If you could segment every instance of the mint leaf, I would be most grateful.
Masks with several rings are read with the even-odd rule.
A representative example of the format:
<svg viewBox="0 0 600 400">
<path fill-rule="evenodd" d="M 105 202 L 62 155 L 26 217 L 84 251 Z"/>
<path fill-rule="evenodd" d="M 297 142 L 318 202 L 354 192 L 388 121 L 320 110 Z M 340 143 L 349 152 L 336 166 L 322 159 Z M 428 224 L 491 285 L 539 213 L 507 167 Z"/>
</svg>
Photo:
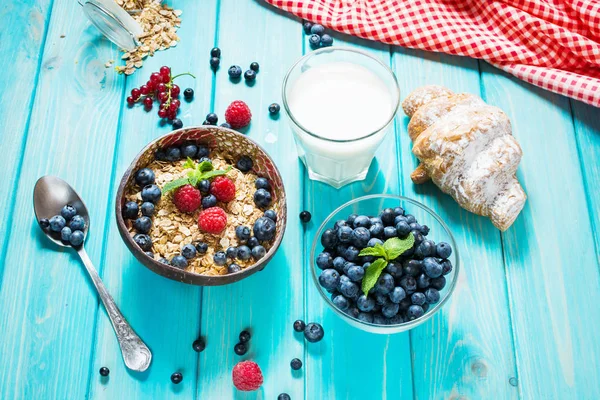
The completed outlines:
<svg viewBox="0 0 600 400">
<path fill-rule="evenodd" d="M 206 172 L 203 173 L 199 175 L 199 181 L 201 180 L 210 179 L 214 177 L 224 175 L 231 170 L 232 166 L 229 166 L 225 171 L 221 170 L 214 170 Z"/>
<path fill-rule="evenodd" d="M 205 172 L 212 171 L 214 168 L 213 164 L 209 161 L 203 161 L 197 165 L 196 170 L 201 173 Z"/>
<path fill-rule="evenodd" d="M 189 157 L 187 157 L 187 159 L 184 165 L 184 168 L 188 168 L 195 169 L 196 167 L 196 165 L 193 160 Z"/>
<path fill-rule="evenodd" d="M 197 174 L 193 174 L 195 175 L 189 177 L 189 181 L 190 185 L 194 186 L 194 187 L 198 184 L 199 178 Z"/>
<path fill-rule="evenodd" d="M 362 281 L 362 290 L 366 297 L 368 293 L 375 285 L 384 268 L 388 265 L 387 261 L 381 258 L 379 258 L 372 263 L 367 269 L 365 273 L 364 277 Z"/>
<path fill-rule="evenodd" d="M 371 256 L 382 257 L 386 257 L 386 252 L 384 248 L 379 244 L 378 244 L 374 247 L 368 247 L 363 249 L 359 254 L 359 256 Z"/>
<path fill-rule="evenodd" d="M 386 260 L 390 261 L 395 259 L 408 250 L 413 247 L 415 241 L 414 236 L 411 232 L 405 239 L 395 238 L 391 238 L 385 241 L 383 246 L 387 254 Z"/>
<path fill-rule="evenodd" d="M 176 189 L 189 183 L 190 178 L 181 178 L 173 181 L 169 182 L 163 186 L 162 191 L 163 195 L 168 193 Z"/>
</svg>

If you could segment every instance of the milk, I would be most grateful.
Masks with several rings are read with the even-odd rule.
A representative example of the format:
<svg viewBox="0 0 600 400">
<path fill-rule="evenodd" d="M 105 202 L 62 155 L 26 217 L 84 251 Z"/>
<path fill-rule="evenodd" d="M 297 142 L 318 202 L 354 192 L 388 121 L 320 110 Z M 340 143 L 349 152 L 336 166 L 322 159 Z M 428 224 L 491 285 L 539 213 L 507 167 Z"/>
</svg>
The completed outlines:
<svg viewBox="0 0 600 400">
<path fill-rule="evenodd" d="M 382 78 L 365 66 L 345 61 L 336 61 L 312 66 L 305 65 L 295 80 L 286 91 L 287 102 L 291 116 L 296 123 L 292 123 L 294 130 L 299 155 L 307 167 L 310 178 L 324 181 L 336 187 L 340 187 L 355 180 L 364 179 L 375 152 L 382 140 L 398 104 L 397 86 L 390 87 Z"/>
</svg>

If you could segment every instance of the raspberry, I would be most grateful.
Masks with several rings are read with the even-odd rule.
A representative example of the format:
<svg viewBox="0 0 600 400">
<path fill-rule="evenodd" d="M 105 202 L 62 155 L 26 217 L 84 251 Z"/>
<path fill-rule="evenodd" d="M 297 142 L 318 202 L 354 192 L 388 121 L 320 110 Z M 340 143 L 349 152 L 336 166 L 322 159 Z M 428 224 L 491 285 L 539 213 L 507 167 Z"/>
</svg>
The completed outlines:
<svg viewBox="0 0 600 400">
<path fill-rule="evenodd" d="M 241 361 L 233 368 L 232 375 L 234 386 L 241 391 L 254 391 L 259 389 L 263 382 L 263 377 L 259 366 L 254 361 Z"/>
<path fill-rule="evenodd" d="M 227 217 L 224 211 L 219 207 L 211 207 L 201 212 L 198 218 L 198 226 L 200 230 L 208 233 L 217 234 L 223 231 L 227 224 Z"/>
<path fill-rule="evenodd" d="M 178 210 L 182 212 L 190 213 L 194 211 L 200 207 L 201 201 L 202 199 L 200 191 L 188 183 L 187 185 L 181 187 L 176 190 L 173 197 L 173 201 Z"/>
<path fill-rule="evenodd" d="M 214 195 L 219 201 L 225 202 L 229 202 L 235 198 L 235 185 L 232 180 L 224 176 L 217 176 L 212 182 L 210 188 L 210 193 Z"/>
<path fill-rule="evenodd" d="M 237 129 L 242 128 L 246 126 L 250 123 L 252 114 L 247 104 L 240 100 L 236 100 L 231 103 L 228 107 L 225 112 L 225 116 L 226 122 L 230 124 L 232 128 Z"/>
</svg>

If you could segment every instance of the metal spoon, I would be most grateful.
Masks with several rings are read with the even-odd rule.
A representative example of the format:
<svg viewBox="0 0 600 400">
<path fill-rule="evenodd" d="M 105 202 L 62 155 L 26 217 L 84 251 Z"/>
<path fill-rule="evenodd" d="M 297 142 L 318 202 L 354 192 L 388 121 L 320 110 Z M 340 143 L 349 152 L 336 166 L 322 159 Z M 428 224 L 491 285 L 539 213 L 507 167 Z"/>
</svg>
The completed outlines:
<svg viewBox="0 0 600 400">
<path fill-rule="evenodd" d="M 151 363 L 152 355 L 150 350 L 133 330 L 123 316 L 107 290 L 82 245 L 75 249 L 80 257 L 98 292 L 110 319 L 119 343 L 126 367 L 135 371 L 145 371 Z M 60 178 L 53 176 L 43 176 L 36 183 L 33 196 L 35 214 L 37 221 L 43 218 L 49 218 L 59 214 L 64 205 L 69 204 L 75 207 L 78 214 L 82 216 L 86 223 L 84 231 L 84 244 L 90 224 L 88 211 L 83 201 L 71 186 Z M 60 241 L 60 234 L 44 230 L 47 237 L 56 244 L 63 247 L 73 247 Z"/>
</svg>

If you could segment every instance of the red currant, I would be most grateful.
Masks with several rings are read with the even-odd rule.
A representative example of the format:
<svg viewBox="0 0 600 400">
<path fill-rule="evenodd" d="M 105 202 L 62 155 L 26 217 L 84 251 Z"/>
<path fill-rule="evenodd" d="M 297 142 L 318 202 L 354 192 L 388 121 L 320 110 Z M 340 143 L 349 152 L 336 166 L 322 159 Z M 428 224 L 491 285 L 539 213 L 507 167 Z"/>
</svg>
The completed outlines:
<svg viewBox="0 0 600 400">
<path fill-rule="evenodd" d="M 177 99 L 172 99 L 171 104 L 176 104 L 176 107 L 179 108 L 181 104 L 179 100 Z"/>
<path fill-rule="evenodd" d="M 178 109 L 178 105 L 176 105 L 176 104 L 172 102 L 169 107 L 169 112 L 176 113 Z"/>
<path fill-rule="evenodd" d="M 131 97 L 136 101 L 138 100 L 141 94 L 141 93 L 140 89 L 136 88 L 135 88 L 131 90 Z"/>
<path fill-rule="evenodd" d="M 147 81 L 146 85 L 150 92 L 154 91 L 155 87 L 155 86 L 153 82 L 149 80 L 150 81 Z"/>
<path fill-rule="evenodd" d="M 126 99 L 127 102 L 130 106 L 134 104 L 135 102 L 134 98 L 130 96 Z"/>
<path fill-rule="evenodd" d="M 159 71 L 161 75 L 170 75 L 171 71 L 169 67 L 167 66 L 162 66 Z"/>
<path fill-rule="evenodd" d="M 167 113 L 167 118 L 170 120 L 172 120 L 176 118 L 177 113 L 176 111 L 174 112 L 170 110 Z"/>
<path fill-rule="evenodd" d="M 168 112 L 162 108 L 161 107 L 158 111 L 158 116 L 161 118 L 166 118 L 168 114 Z"/>
<path fill-rule="evenodd" d="M 161 77 L 161 81 L 164 83 L 169 83 L 171 79 L 170 75 L 160 75 Z"/>
<path fill-rule="evenodd" d="M 153 99 L 149 97 L 145 97 L 147 98 L 144 98 L 143 102 L 146 108 L 149 110 L 152 108 L 153 104 Z"/>
<path fill-rule="evenodd" d="M 179 86 L 175 85 L 173 85 L 171 89 L 171 95 L 174 97 L 178 97 L 180 93 L 180 89 Z"/>
<path fill-rule="evenodd" d="M 164 92 L 159 92 L 158 97 L 159 101 L 162 102 L 166 102 L 168 99 L 168 93 L 163 91 Z"/>
<path fill-rule="evenodd" d="M 162 82 L 162 78 L 160 74 L 156 72 L 155 72 L 151 74 L 150 78 L 150 82 L 152 82 L 154 86 L 155 86 Z"/>
<path fill-rule="evenodd" d="M 142 95 L 147 95 L 151 92 L 150 88 L 146 85 L 141 85 L 139 89 Z"/>
<path fill-rule="evenodd" d="M 163 83 L 161 83 L 156 86 L 156 90 L 159 92 L 166 92 L 167 90 L 167 88 L 165 84 Z"/>
</svg>

